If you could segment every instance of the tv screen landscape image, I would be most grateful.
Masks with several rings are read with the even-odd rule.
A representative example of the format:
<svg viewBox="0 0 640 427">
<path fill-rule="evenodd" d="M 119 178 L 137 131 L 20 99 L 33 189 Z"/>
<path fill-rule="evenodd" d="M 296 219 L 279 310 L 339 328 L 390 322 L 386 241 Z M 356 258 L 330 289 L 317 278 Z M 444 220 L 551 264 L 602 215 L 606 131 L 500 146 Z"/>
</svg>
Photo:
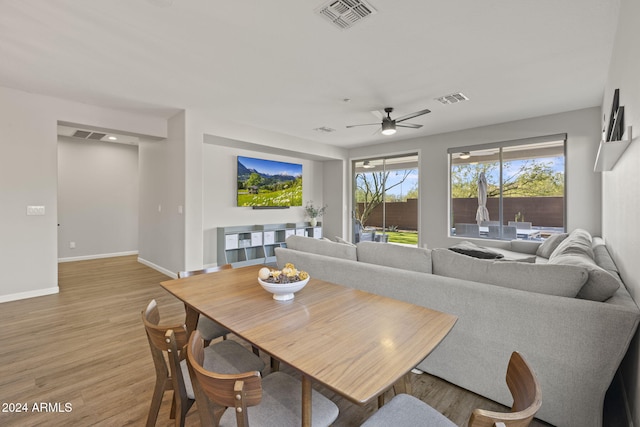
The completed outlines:
<svg viewBox="0 0 640 427">
<path fill-rule="evenodd" d="M 279 207 L 302 206 L 302 164 L 297 164 L 256 158 L 237 156 L 237 205 L 253 207 Z"/>
</svg>

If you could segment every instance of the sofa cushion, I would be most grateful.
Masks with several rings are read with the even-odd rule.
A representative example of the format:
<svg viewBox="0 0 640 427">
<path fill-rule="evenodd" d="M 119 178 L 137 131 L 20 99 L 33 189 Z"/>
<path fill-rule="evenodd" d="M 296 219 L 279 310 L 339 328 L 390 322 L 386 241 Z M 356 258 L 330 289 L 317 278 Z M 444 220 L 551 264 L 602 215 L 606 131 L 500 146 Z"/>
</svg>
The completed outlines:
<svg viewBox="0 0 640 427">
<path fill-rule="evenodd" d="M 535 255 L 548 259 L 558 246 L 561 243 L 568 237 L 568 233 L 562 233 L 560 234 L 554 234 L 547 238 L 538 248 Z"/>
<path fill-rule="evenodd" d="M 413 271 L 427 273 L 432 273 L 432 267 L 431 250 L 415 247 L 406 246 L 389 243 L 381 243 L 365 241 L 357 243 L 357 255 L 358 261 L 372 264 L 381 265 Z"/>
<path fill-rule="evenodd" d="M 587 281 L 576 297 L 596 301 L 604 301 L 611 297 L 616 291 L 620 285 L 619 279 L 601 267 L 597 265 L 592 244 L 592 237 L 587 231 L 580 229 L 576 229 L 570 233 L 568 237 L 561 242 L 551 255 L 548 264 L 573 266 L 579 266 L 587 269 L 589 276 Z"/>
<path fill-rule="evenodd" d="M 286 244 L 288 248 L 304 252 L 313 253 L 338 258 L 356 261 L 357 257 L 356 247 L 352 245 L 301 236 L 294 235 L 286 238 Z"/>
<path fill-rule="evenodd" d="M 447 249 L 434 249 L 432 252 L 433 274 L 533 292 L 572 298 L 576 296 L 588 278 L 587 270 L 583 267 L 559 265 L 541 265 L 529 263 L 499 261 L 478 259 L 455 253 Z"/>
<path fill-rule="evenodd" d="M 588 279 L 576 297 L 596 301 L 604 301 L 611 297 L 616 291 L 620 285 L 619 279 L 601 267 L 596 264 L 594 260 L 585 254 L 570 253 L 555 256 L 550 259 L 548 265 L 573 266 L 578 266 L 587 269 L 588 273 Z"/>
<path fill-rule="evenodd" d="M 557 256 L 574 254 L 579 255 L 585 255 L 593 259 L 594 256 L 592 248 L 592 237 L 588 231 L 581 229 L 575 229 L 563 240 L 558 244 L 556 248 L 549 257 L 550 260 Z"/>
</svg>

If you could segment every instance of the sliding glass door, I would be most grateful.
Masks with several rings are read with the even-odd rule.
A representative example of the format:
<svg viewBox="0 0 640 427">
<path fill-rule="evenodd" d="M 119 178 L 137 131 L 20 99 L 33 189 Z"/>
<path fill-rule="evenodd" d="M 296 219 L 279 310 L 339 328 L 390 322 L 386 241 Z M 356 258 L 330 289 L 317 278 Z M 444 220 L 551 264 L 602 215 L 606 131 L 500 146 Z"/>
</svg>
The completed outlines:
<svg viewBox="0 0 640 427">
<path fill-rule="evenodd" d="M 419 173 L 417 152 L 408 155 L 381 157 L 353 161 L 353 242 L 366 240 L 380 242 L 389 242 L 413 245 L 418 245 L 418 179 Z"/>
</svg>

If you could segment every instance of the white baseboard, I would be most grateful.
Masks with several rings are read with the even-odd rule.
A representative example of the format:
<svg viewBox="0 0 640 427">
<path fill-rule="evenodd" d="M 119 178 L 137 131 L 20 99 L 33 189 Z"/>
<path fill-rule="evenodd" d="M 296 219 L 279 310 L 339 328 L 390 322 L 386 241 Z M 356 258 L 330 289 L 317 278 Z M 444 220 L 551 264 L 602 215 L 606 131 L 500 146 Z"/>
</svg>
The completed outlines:
<svg viewBox="0 0 640 427">
<path fill-rule="evenodd" d="M 139 251 L 129 251 L 127 252 L 111 253 L 105 254 L 101 254 L 81 256 L 75 257 L 59 258 L 58 261 L 60 263 L 65 262 L 69 262 L 87 260 L 106 258 L 117 257 L 122 256 L 137 255 Z"/>
<path fill-rule="evenodd" d="M 59 293 L 59 287 L 55 287 L 47 288 L 30 291 L 6 295 L 0 295 L 0 303 L 30 298 L 48 295 L 55 294 Z"/>
<path fill-rule="evenodd" d="M 139 262 L 145 265 L 166 275 L 172 278 L 176 279 L 178 278 L 177 273 L 173 272 L 155 264 L 142 258 L 138 257 L 138 262 Z"/>
</svg>

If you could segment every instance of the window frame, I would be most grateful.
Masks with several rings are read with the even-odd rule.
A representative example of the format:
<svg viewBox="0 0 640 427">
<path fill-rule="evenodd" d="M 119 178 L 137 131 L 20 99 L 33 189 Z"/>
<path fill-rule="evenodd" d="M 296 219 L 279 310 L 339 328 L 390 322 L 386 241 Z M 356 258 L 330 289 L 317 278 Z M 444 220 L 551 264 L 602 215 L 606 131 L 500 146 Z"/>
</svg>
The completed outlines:
<svg viewBox="0 0 640 427">
<path fill-rule="evenodd" d="M 453 158 L 453 154 L 485 150 L 498 149 L 500 193 L 498 202 L 499 208 L 499 218 L 501 230 L 504 225 L 503 198 L 503 172 L 505 159 L 503 158 L 504 148 L 517 147 L 555 142 L 562 142 L 563 147 L 562 151 L 562 155 L 564 159 L 564 166 L 563 175 L 564 179 L 562 229 L 566 231 L 567 226 L 566 222 L 567 216 L 567 133 L 560 133 L 548 135 L 527 138 L 464 146 L 452 147 L 447 149 L 448 165 L 448 176 L 449 196 L 448 233 L 448 237 L 461 237 L 453 233 L 455 219 L 453 216 L 453 183 L 452 178 Z M 496 240 L 496 239 L 485 237 L 478 237 L 484 240 Z"/>
</svg>

